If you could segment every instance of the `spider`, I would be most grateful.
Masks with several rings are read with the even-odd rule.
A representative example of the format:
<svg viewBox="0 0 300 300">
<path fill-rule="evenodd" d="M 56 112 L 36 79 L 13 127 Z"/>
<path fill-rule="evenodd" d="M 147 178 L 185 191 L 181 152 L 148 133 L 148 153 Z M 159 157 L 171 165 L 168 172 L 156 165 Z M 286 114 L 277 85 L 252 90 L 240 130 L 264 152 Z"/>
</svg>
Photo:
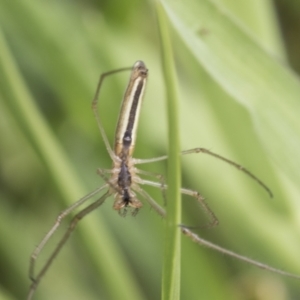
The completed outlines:
<svg viewBox="0 0 300 300">
<path fill-rule="evenodd" d="M 32 299 L 39 283 L 81 219 L 103 204 L 106 199 L 110 196 L 114 196 L 114 202 L 113 207 L 120 215 L 125 216 L 129 209 L 132 215 L 136 215 L 141 208 L 142 204 L 136 195 L 138 195 L 145 199 L 156 212 L 163 217 L 167 216 L 165 210 L 145 191 L 141 187 L 141 185 L 148 185 L 160 188 L 164 192 L 167 188 L 162 176 L 141 170 L 136 168 L 135 165 L 155 162 L 168 159 L 164 156 L 147 159 L 137 159 L 132 157 L 135 145 L 137 126 L 144 92 L 148 75 L 148 71 L 143 61 L 136 61 L 132 68 L 123 68 L 103 73 L 100 77 L 92 104 L 92 109 L 107 150 L 113 162 L 112 169 L 103 169 L 99 168 L 97 172 L 103 179 L 105 183 L 70 206 L 66 209 L 59 213 L 54 224 L 33 252 L 30 259 L 29 275 L 32 282 L 27 299 L 28 300 Z M 112 149 L 104 130 L 98 111 L 98 100 L 101 87 L 105 77 L 126 70 L 131 70 L 129 82 L 122 103 L 117 125 L 114 149 Z M 51 255 L 36 276 L 34 271 L 36 260 L 46 244 L 59 227 L 63 219 L 80 206 L 92 197 L 105 189 L 106 191 L 99 199 L 77 213 L 71 221 L 68 228 Z M 190 227 L 184 225 L 180 225 L 181 232 L 197 243 L 246 262 L 268 270 L 288 276 L 294 277 L 299 279 L 300 277 L 274 268 L 221 247 L 203 239 L 198 235 L 192 232 Z M 185 155 L 193 153 L 202 153 L 207 154 L 223 161 L 229 164 L 248 175 L 267 191 L 271 198 L 273 194 L 268 187 L 259 179 L 249 171 L 240 165 L 205 148 L 196 148 L 190 150 L 182 151 L 181 154 Z M 197 202 L 201 205 L 211 220 L 207 227 L 212 227 L 218 225 L 218 219 L 209 207 L 202 196 L 196 191 L 184 188 L 180 188 L 181 193 L 195 198 Z M 142 179 L 139 175 L 145 175 L 157 178 L 158 182 Z"/>
</svg>

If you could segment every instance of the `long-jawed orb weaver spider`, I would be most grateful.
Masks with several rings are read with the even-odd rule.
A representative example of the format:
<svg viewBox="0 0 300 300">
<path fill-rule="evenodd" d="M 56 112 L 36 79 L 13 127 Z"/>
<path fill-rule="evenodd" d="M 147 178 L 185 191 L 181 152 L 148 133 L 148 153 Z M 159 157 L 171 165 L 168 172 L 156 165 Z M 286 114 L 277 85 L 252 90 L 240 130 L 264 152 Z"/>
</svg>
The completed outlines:
<svg viewBox="0 0 300 300">
<path fill-rule="evenodd" d="M 66 209 L 59 214 L 54 224 L 33 252 L 30 259 L 29 275 L 32 281 L 27 299 L 31 300 L 41 279 L 46 273 L 52 262 L 68 239 L 80 220 L 88 214 L 103 204 L 108 197 L 113 195 L 114 199 L 113 208 L 118 211 L 120 215 L 125 216 L 128 210 L 135 216 L 143 204 L 136 197 L 138 195 L 145 199 L 156 212 L 163 217 L 166 215 L 165 210 L 145 191 L 141 187 L 141 185 L 149 185 L 159 188 L 163 191 L 167 189 L 162 176 L 141 170 L 137 169 L 134 165 L 155 162 L 167 159 L 167 156 L 163 156 L 149 159 L 136 159 L 132 157 L 135 145 L 137 126 L 144 92 L 148 75 L 148 71 L 143 61 L 137 61 L 132 68 L 125 68 L 111 71 L 101 74 L 92 105 L 92 109 L 94 113 L 99 129 L 107 150 L 113 162 L 112 169 L 98 169 L 97 172 L 104 180 L 105 184 L 82 198 Z M 122 103 L 117 125 L 114 149 L 111 148 L 103 127 L 98 111 L 98 99 L 101 86 L 105 77 L 121 71 L 129 70 L 132 69 L 128 85 Z M 108 189 L 100 198 L 76 214 L 71 221 L 67 230 L 61 239 L 53 252 L 37 275 L 34 275 L 35 263 L 40 253 L 51 237 L 56 231 L 60 225 L 63 219 L 89 199 L 104 189 Z M 280 270 L 238 254 L 207 241 L 191 231 L 191 228 L 184 225 L 179 225 L 183 234 L 187 236 L 197 243 L 212 249 L 267 270 L 288 276 L 300 279 L 300 276 L 294 275 Z M 266 190 L 268 194 L 272 197 L 272 193 L 268 187 L 258 178 L 242 166 L 230 160 L 208 150 L 204 148 L 197 148 L 181 152 L 182 155 L 194 153 L 205 153 L 221 160 L 233 166 L 248 175 Z M 181 188 L 181 193 L 194 197 L 211 219 L 209 227 L 218 225 L 218 219 L 209 207 L 202 196 L 196 191 L 184 188 Z M 145 175 L 157 178 L 159 182 L 155 182 L 147 180 L 141 178 L 140 175 Z"/>
</svg>

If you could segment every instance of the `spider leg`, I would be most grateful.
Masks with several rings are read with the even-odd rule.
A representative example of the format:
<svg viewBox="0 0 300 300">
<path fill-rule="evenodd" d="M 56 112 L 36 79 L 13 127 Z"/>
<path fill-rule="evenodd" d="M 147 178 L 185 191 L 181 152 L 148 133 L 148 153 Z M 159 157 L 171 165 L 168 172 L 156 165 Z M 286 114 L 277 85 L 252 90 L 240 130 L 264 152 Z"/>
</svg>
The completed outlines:
<svg viewBox="0 0 300 300">
<path fill-rule="evenodd" d="M 165 218 L 166 213 L 165 211 L 152 197 L 137 184 L 134 184 L 132 187 L 132 189 L 138 193 L 146 199 L 146 200 L 155 211 L 164 218 Z"/>
<path fill-rule="evenodd" d="M 237 259 L 243 261 L 247 263 L 269 271 L 275 273 L 290 277 L 297 279 L 300 279 L 299 275 L 292 274 L 260 262 L 234 252 L 219 246 L 204 239 L 203 239 L 198 235 L 192 232 L 190 229 L 183 225 L 180 225 L 180 226 L 182 233 L 198 244 L 226 255 Z"/>
<path fill-rule="evenodd" d="M 185 155 L 195 153 L 202 153 L 206 154 L 223 161 L 241 171 L 258 183 L 269 195 L 272 199 L 273 195 L 273 194 L 271 190 L 266 184 L 247 169 L 241 165 L 240 165 L 233 161 L 226 158 L 207 149 L 198 147 L 198 148 L 191 149 L 183 151 L 181 151 L 180 155 Z M 165 160 L 169 157 L 166 155 L 158 157 L 147 159 L 134 159 L 134 163 L 137 164 L 151 163 L 163 160 Z"/>
<path fill-rule="evenodd" d="M 131 68 L 126 67 L 128 68 L 123 68 L 102 73 L 99 79 L 95 95 L 92 102 L 92 108 L 96 121 L 102 137 L 104 141 L 106 148 L 111 158 L 114 159 L 115 157 L 116 156 L 111 147 L 106 134 L 103 127 L 98 110 L 98 100 L 100 92 L 101 87 L 104 80 L 107 76 L 120 72 L 125 71 L 131 70 Z"/>
<path fill-rule="evenodd" d="M 273 194 L 269 187 L 261 180 L 252 173 L 247 169 L 241 165 L 240 165 L 235 162 L 224 157 L 209 150 L 205 148 L 193 148 L 195 149 L 186 150 L 181 152 L 182 155 L 190 154 L 195 153 L 202 153 L 207 154 L 213 157 L 223 161 L 241 171 L 258 183 L 269 195 L 272 199 L 273 195 Z"/>
<path fill-rule="evenodd" d="M 269 271 L 275 273 L 297 279 L 300 279 L 300 276 L 278 269 L 250 258 L 246 256 L 241 255 L 232 251 L 219 246 L 202 238 L 198 235 L 191 231 L 189 226 L 179 225 L 182 233 L 198 244 L 231 257 L 232 257 L 247 263 Z M 191 190 L 182 188 L 181 191 L 184 194 L 188 195 L 197 199 L 197 200 L 211 217 L 212 221 L 209 226 L 211 227 L 218 224 L 218 220 L 214 214 L 204 201 L 204 199 L 198 192 Z M 166 214 L 165 210 L 147 193 L 137 184 L 134 184 L 133 187 L 137 193 L 144 197 L 149 204 L 153 207 L 158 214 L 165 218 Z M 147 184 L 156 187 L 161 188 L 161 184 L 154 182 L 140 179 L 139 184 Z M 167 189 L 166 184 L 162 188 Z"/>
<path fill-rule="evenodd" d="M 209 217 L 211 221 L 207 225 L 203 226 L 196 226 L 199 228 L 211 228 L 217 226 L 219 222 L 216 216 L 212 210 L 210 208 L 206 202 L 203 196 L 201 196 L 199 192 L 192 190 L 184 188 L 181 188 L 180 191 L 181 193 L 192 197 L 195 198 L 204 210 L 204 211 Z M 163 188 L 165 191 L 168 187 L 165 183 L 163 186 L 159 183 L 139 178 L 138 184 L 144 184 L 152 186 L 159 188 Z M 188 228 L 194 228 L 196 227 L 191 227 L 185 226 Z"/>
<path fill-rule="evenodd" d="M 217 226 L 219 223 L 218 219 L 214 213 L 210 208 L 205 200 L 205 199 L 199 192 L 192 190 L 184 188 L 181 188 L 180 190 L 182 194 L 184 194 L 192 197 L 196 199 L 199 204 L 200 204 L 204 211 L 209 217 L 210 218 L 210 222 L 207 224 L 203 226 L 189 227 L 191 226 L 184 226 L 187 228 L 211 228 Z"/>
<path fill-rule="evenodd" d="M 34 276 L 35 263 L 40 253 L 46 244 L 61 224 L 61 221 L 75 209 L 109 185 L 105 184 L 82 198 L 66 209 L 59 214 L 53 226 L 33 252 L 30 258 L 29 275 L 30 278 L 33 282 L 30 289 L 27 299 L 30 300 L 32 297 L 41 279 L 48 269 L 51 264 L 53 260 L 59 252 L 61 248 L 64 244 L 73 230 L 75 226 L 71 226 L 76 220 L 76 225 L 78 221 L 88 213 L 103 203 L 104 200 L 110 195 L 107 191 L 101 198 L 87 207 L 76 215 L 73 220 L 68 230 L 42 269 L 37 276 Z M 78 217 L 80 219 L 77 221 Z"/>
<path fill-rule="evenodd" d="M 140 164 L 151 163 L 163 160 L 165 160 L 169 157 L 166 155 L 158 157 L 153 158 L 143 159 L 141 159 L 133 158 L 133 160 L 134 164 Z"/>
<path fill-rule="evenodd" d="M 163 188 L 166 186 L 165 181 L 165 179 L 163 175 L 161 174 L 150 172 L 138 169 L 136 169 L 135 172 L 142 175 L 155 177 L 160 183 L 160 190 L 161 188 L 164 204 L 166 207 L 166 199 L 167 201 L 166 194 L 166 188 Z M 141 178 L 137 177 L 139 178 L 135 178 L 134 177 L 135 181 L 137 181 Z"/>
</svg>

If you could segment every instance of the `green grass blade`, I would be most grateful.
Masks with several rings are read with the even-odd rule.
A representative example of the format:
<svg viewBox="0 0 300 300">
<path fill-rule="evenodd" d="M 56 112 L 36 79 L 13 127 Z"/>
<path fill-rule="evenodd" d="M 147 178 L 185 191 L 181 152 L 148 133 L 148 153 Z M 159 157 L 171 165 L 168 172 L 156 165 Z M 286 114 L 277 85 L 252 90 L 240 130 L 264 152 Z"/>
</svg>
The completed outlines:
<svg viewBox="0 0 300 300">
<path fill-rule="evenodd" d="M 194 98 L 200 100 L 192 102 L 193 107 L 185 114 L 190 124 L 196 124 L 206 131 L 206 126 L 202 125 L 211 111 L 199 104 L 202 97 L 216 110 L 215 118 L 218 130 L 202 133 L 196 126 L 190 131 L 191 139 L 196 140 L 198 135 L 206 138 L 198 138 L 200 146 L 210 147 L 221 154 L 220 145 L 227 139 L 226 149 L 234 143 L 244 150 L 240 156 L 247 156 L 258 145 L 263 145 L 264 149 L 256 152 L 257 168 L 255 174 L 259 176 L 268 169 L 270 175 L 274 161 L 280 171 L 274 177 L 278 176 L 280 181 L 273 180 L 269 187 L 275 190 L 275 200 L 259 199 L 240 183 L 236 175 L 229 179 L 227 171 L 217 164 L 214 168 L 210 164 L 203 176 L 198 165 L 189 164 L 188 173 L 198 179 L 193 182 L 202 182 L 200 177 L 209 183 L 211 178 L 213 187 L 221 191 L 222 186 L 227 188 L 229 195 L 223 206 L 225 195 L 217 192 L 212 195 L 204 195 L 217 202 L 215 211 L 222 221 L 220 230 L 227 235 L 235 246 L 246 254 L 255 242 L 262 247 L 265 254 L 261 260 L 266 262 L 271 257 L 272 265 L 299 274 L 299 265 L 296 253 L 299 249 L 299 203 L 296 196 L 299 192 L 299 149 L 300 124 L 297 116 L 299 109 L 299 80 L 290 68 L 272 55 L 277 51 L 268 51 L 256 36 L 239 23 L 225 7 L 214 1 L 167 1 L 162 1 L 176 32 L 186 46 L 188 55 L 194 56 L 193 62 L 189 66 L 195 78 L 188 78 L 184 83 L 189 87 L 189 79 L 203 88 L 195 88 Z M 245 125 L 255 129 L 244 131 L 245 135 L 237 135 L 239 128 Z M 236 238 L 240 229 L 249 233 L 242 241 Z M 278 191 L 281 186 L 287 186 L 286 198 Z M 219 176 L 209 177 L 212 172 L 223 174 Z M 227 210 L 227 223 L 222 215 Z M 235 126 L 227 126 L 235 119 Z M 234 115 L 231 111 L 237 110 L 239 114 Z M 248 161 L 248 165 L 251 170 L 253 165 Z M 185 47 L 179 42 L 178 48 Z M 252 125 L 248 120 L 250 114 Z M 212 142 L 219 139 L 221 142 Z"/>
<path fill-rule="evenodd" d="M 167 210 L 165 229 L 165 244 L 163 265 L 162 292 L 162 299 L 167 300 L 171 300 L 180 299 L 180 268 L 181 246 L 180 231 L 178 226 L 181 222 L 181 208 L 180 185 L 181 180 L 180 171 L 180 159 L 179 155 L 180 151 L 178 116 L 178 100 L 176 80 L 172 49 L 165 13 L 160 1 L 156 1 L 156 9 L 160 38 L 162 57 L 162 63 L 167 101 L 168 127 L 168 142 L 169 146 L 168 173 Z"/>
</svg>

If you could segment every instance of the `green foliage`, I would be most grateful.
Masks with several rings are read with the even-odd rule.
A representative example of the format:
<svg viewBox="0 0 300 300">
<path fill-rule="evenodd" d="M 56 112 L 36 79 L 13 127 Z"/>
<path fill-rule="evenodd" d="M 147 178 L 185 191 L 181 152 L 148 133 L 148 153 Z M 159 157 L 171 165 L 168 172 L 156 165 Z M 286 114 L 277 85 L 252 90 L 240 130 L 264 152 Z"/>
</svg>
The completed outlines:
<svg viewBox="0 0 300 300">
<path fill-rule="evenodd" d="M 167 126 L 165 104 L 165 85 L 161 72 L 160 44 L 153 3 L 130 0 L 120 6 L 114 0 L 97 4 L 92 1 L 0 1 L 0 168 L 0 299 L 24 299 L 30 283 L 27 273 L 30 253 L 53 223 L 60 210 L 103 183 L 95 173 L 97 167 L 109 168 L 111 164 L 91 111 L 91 102 L 100 73 L 113 69 L 129 66 L 141 58 L 149 69 L 149 80 L 139 128 L 135 156 L 141 158 L 163 155 L 167 150 Z M 273 8 L 268 1 L 246 1 L 240 6 L 237 1 L 163 1 L 163 5 L 169 20 L 178 80 L 180 121 L 180 137 L 182 149 L 205 147 L 242 164 L 263 180 L 276 195 L 270 200 L 264 191 L 247 177 L 223 163 L 200 154 L 182 158 L 182 186 L 200 191 L 219 219 L 218 228 L 196 231 L 203 237 L 232 250 L 285 270 L 300 274 L 299 253 L 299 176 L 300 122 L 298 117 L 299 105 L 299 79 L 287 64 Z M 161 294 L 161 272 L 163 263 L 164 221 L 145 205 L 137 216 L 122 218 L 112 210 L 112 199 L 108 199 L 105 204 L 80 223 L 73 236 L 42 281 L 35 299 L 159 299 Z M 298 282 L 266 272 L 202 248 L 182 237 L 180 299 L 293 299 L 300 293 Z M 100 96 L 100 111 L 109 139 L 113 141 L 117 113 L 129 74 L 120 74 L 107 79 Z M 196 226 L 208 222 L 192 198 L 183 197 L 183 223 Z M 38 266 L 42 265 L 67 226 L 67 221 L 40 258 Z M 164 162 L 143 166 L 144 170 L 167 174 Z M 162 204 L 161 191 L 149 188 L 149 193 Z M 300 10 L 294 1 L 290 1 L 295 15 Z"/>
</svg>

